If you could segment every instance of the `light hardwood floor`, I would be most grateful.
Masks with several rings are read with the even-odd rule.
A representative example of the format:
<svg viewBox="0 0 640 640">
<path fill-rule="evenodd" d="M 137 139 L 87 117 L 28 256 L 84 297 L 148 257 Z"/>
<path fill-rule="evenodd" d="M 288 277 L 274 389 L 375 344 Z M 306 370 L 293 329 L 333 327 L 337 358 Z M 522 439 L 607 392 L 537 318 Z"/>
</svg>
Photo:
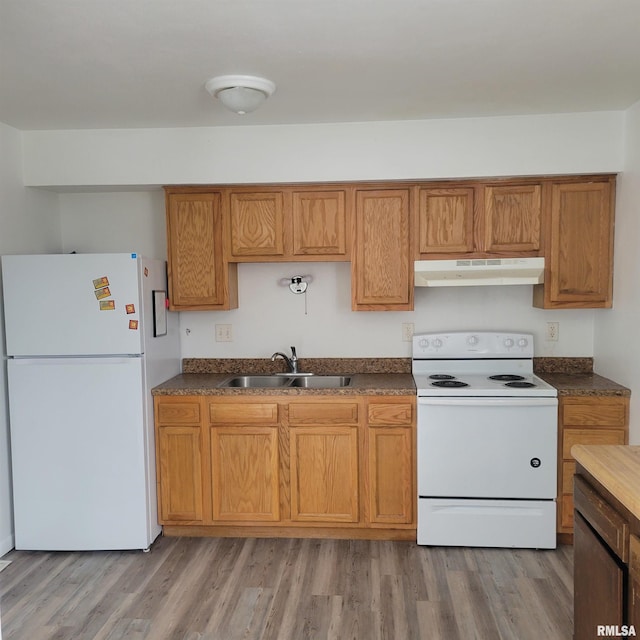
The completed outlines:
<svg viewBox="0 0 640 640">
<path fill-rule="evenodd" d="M 290 539 L 159 538 L 149 552 L 96 552 L 58 553 L 14 551 L 2 558 L 12 563 L 0 573 L 0 601 L 3 640 L 240 640 L 378 640 L 500 640 L 569 640 L 572 636 L 572 547 L 563 546 L 553 551 L 421 547 L 408 542 Z"/>
</svg>

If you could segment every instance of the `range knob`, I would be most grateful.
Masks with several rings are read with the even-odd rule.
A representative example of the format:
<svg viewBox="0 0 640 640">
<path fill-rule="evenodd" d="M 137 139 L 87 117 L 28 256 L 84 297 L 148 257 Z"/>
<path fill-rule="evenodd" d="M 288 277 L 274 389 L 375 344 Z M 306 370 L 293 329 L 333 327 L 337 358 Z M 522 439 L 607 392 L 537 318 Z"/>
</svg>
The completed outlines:
<svg viewBox="0 0 640 640">
<path fill-rule="evenodd" d="M 425 338 L 421 338 L 418 343 L 419 347 L 424 349 L 428 347 L 429 343 L 429 340 Z"/>
<path fill-rule="evenodd" d="M 527 346 L 528 344 L 528 340 L 525 338 L 520 338 L 518 341 L 518 346 L 523 348 Z"/>
<path fill-rule="evenodd" d="M 507 348 L 512 348 L 514 345 L 514 340 L 511 338 L 506 338 L 504 341 L 504 346 Z"/>
<path fill-rule="evenodd" d="M 467 342 L 470 346 L 474 346 L 478 344 L 479 340 L 479 339 L 476 335 L 472 335 L 467 338 Z"/>
<path fill-rule="evenodd" d="M 435 338 L 432 343 L 432 346 L 437 349 L 441 348 L 443 345 L 443 343 L 441 339 L 437 338 Z"/>
</svg>

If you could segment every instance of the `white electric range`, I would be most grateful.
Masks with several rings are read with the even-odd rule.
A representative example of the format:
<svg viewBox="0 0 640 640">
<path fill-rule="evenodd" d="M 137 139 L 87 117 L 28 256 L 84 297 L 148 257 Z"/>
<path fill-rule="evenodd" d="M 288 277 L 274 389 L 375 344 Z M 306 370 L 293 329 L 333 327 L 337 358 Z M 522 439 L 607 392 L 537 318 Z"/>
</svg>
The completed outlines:
<svg viewBox="0 0 640 640">
<path fill-rule="evenodd" d="M 557 391 L 533 373 L 533 336 L 526 333 L 470 331 L 416 334 L 413 339 L 412 369 L 418 396 L 417 424 L 418 544 L 430 545 L 552 548 L 556 546 L 557 446 Z"/>
</svg>

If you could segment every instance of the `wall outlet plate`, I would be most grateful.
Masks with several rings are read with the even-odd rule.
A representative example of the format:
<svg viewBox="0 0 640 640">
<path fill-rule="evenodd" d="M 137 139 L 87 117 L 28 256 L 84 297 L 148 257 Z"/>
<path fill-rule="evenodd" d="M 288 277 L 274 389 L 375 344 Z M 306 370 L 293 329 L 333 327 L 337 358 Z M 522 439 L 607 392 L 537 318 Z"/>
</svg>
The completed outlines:
<svg viewBox="0 0 640 640">
<path fill-rule="evenodd" d="M 216 342 L 233 342 L 232 328 L 232 324 L 215 324 L 215 338 Z"/>
</svg>

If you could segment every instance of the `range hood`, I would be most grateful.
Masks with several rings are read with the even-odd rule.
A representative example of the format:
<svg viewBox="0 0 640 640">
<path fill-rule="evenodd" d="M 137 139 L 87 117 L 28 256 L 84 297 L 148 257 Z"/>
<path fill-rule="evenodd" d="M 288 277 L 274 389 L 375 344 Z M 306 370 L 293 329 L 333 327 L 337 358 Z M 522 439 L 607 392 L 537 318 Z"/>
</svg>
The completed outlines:
<svg viewBox="0 0 640 640">
<path fill-rule="evenodd" d="M 473 259 L 451 260 L 423 260 L 415 262 L 415 287 L 462 286 L 503 285 L 522 285 L 539 284 L 544 282 L 544 257 L 534 257 L 532 258 Z"/>
</svg>

